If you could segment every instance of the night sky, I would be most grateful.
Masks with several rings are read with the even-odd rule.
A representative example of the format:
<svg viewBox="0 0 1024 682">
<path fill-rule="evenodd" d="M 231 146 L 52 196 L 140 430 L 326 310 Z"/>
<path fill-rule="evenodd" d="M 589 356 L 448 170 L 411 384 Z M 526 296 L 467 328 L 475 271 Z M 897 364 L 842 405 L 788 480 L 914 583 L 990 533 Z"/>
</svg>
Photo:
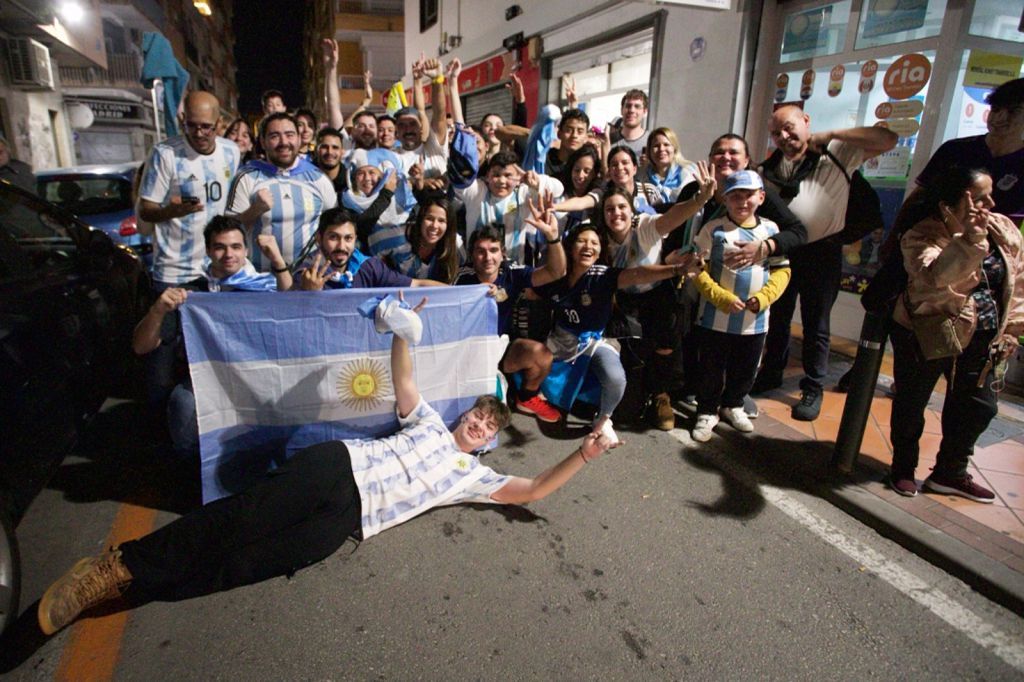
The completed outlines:
<svg viewBox="0 0 1024 682">
<path fill-rule="evenodd" d="M 292 109 L 304 103 L 302 39 L 306 0 L 263 0 L 257 4 L 235 0 L 234 7 L 235 56 L 237 66 L 237 85 L 239 89 L 239 107 L 242 114 L 255 114 L 261 111 L 260 96 L 266 89 L 277 89 L 284 93 L 287 108 Z"/>
</svg>

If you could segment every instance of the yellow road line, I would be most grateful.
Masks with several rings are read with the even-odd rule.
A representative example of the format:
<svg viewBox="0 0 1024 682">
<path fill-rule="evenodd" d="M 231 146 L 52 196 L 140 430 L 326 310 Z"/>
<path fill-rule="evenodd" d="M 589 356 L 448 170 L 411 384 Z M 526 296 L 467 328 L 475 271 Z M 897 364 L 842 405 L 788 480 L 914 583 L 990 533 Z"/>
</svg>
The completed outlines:
<svg viewBox="0 0 1024 682">
<path fill-rule="evenodd" d="M 64 649 L 55 677 L 58 682 L 108 680 L 112 678 L 118 660 L 124 632 L 128 619 L 128 611 L 122 611 L 108 616 L 84 619 L 73 625 L 68 641 Z M 130 504 L 122 504 L 117 513 L 104 547 L 108 547 L 141 537 L 152 530 L 157 510 Z"/>
</svg>

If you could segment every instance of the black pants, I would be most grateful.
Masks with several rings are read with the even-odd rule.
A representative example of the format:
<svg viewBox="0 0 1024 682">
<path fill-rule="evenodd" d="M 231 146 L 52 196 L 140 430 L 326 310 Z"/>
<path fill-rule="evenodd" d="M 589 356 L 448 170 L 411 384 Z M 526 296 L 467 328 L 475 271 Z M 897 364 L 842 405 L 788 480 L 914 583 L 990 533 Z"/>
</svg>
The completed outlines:
<svg viewBox="0 0 1024 682">
<path fill-rule="evenodd" d="M 976 441 L 997 414 L 997 395 L 992 389 L 995 372 L 990 372 L 982 387 L 978 387 L 979 378 L 988 357 L 988 349 L 995 335 L 994 330 L 976 331 L 968 345 L 957 359 L 952 383 L 947 389 L 942 411 L 942 439 L 934 470 L 936 475 L 946 478 L 958 478 L 964 475 Z M 944 375 L 948 382 L 953 368 L 953 358 L 928 361 L 923 359 L 914 332 L 893 321 L 889 335 L 894 349 L 894 377 L 897 390 L 892 406 L 891 421 L 891 439 L 893 446 L 892 474 L 896 478 L 912 478 L 919 459 L 919 442 L 925 423 L 924 412 L 939 377 Z"/>
<path fill-rule="evenodd" d="M 765 345 L 764 371 L 780 375 L 788 364 L 790 331 L 798 295 L 803 326 L 802 361 L 805 377 L 800 386 L 812 385 L 821 389 L 828 370 L 828 360 L 830 344 L 830 315 L 840 288 L 842 262 L 842 245 L 827 239 L 811 243 L 794 250 L 789 257 L 792 274 L 790 283 L 777 301 L 772 304 L 768 333 Z"/>
<path fill-rule="evenodd" d="M 766 334 L 743 335 L 726 333 L 702 328 L 699 334 L 700 344 L 701 382 L 698 388 L 698 414 L 716 414 L 719 407 L 731 408 L 743 406 L 743 399 L 749 392 L 754 382 Z"/>
<path fill-rule="evenodd" d="M 621 291 L 616 293 L 616 302 L 619 312 L 624 316 L 631 327 L 640 326 L 643 345 L 643 356 L 645 360 L 644 383 L 647 395 L 655 395 L 667 391 L 671 380 L 674 362 L 673 356 L 678 349 L 679 339 L 676 327 L 676 314 L 677 306 L 673 286 L 667 282 L 661 282 L 652 290 L 639 294 L 631 294 Z M 673 354 L 658 354 L 657 349 L 671 349 Z"/>
<path fill-rule="evenodd" d="M 213 593 L 291 573 L 331 556 L 348 537 L 361 532 L 361 504 L 346 445 L 338 440 L 307 447 L 261 481 L 244 492 L 207 505 L 142 538 L 122 545 L 123 561 L 133 578 L 128 594 L 132 598 L 175 600 Z"/>
</svg>

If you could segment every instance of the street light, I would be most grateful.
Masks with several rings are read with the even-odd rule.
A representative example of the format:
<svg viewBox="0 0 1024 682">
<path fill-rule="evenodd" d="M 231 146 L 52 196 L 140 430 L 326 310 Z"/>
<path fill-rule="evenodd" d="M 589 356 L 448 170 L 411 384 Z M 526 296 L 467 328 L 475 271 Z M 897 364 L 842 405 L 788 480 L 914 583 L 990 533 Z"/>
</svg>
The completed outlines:
<svg viewBox="0 0 1024 682">
<path fill-rule="evenodd" d="M 193 0 L 193 4 L 196 10 L 203 16 L 212 16 L 212 10 L 210 4 L 208 0 Z"/>
<path fill-rule="evenodd" d="M 67 0 L 58 4 L 57 11 L 63 22 L 69 25 L 74 25 L 79 23 L 85 18 L 85 10 L 79 3 L 72 0 Z"/>
</svg>

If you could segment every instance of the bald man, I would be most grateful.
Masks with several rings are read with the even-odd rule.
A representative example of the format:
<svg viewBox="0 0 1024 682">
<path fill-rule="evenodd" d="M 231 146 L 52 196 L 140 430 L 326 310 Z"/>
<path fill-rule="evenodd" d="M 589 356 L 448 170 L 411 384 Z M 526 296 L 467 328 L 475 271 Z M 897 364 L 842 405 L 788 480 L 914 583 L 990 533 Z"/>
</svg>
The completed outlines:
<svg viewBox="0 0 1024 682">
<path fill-rule="evenodd" d="M 240 152 L 234 142 L 217 136 L 215 131 L 220 111 L 218 99 L 208 92 L 193 91 L 186 97 L 183 109 L 183 135 L 169 138 L 155 145 L 148 160 L 140 190 L 139 217 L 154 224 L 153 288 L 158 295 L 166 289 L 183 285 L 203 277 L 203 263 L 206 253 L 202 230 L 215 216 L 224 214 L 228 186 L 240 163 Z M 152 403 L 159 403 L 166 399 L 174 385 L 174 348 L 165 348 L 163 352 L 148 355 L 148 395 Z"/>
<path fill-rule="evenodd" d="M 789 253 L 792 276 L 786 291 L 772 306 L 763 365 L 752 392 L 764 392 L 782 384 L 783 371 L 788 363 L 790 327 L 798 297 L 803 327 L 801 399 L 792 409 L 792 418 L 811 422 L 819 416 L 823 397 L 823 383 L 827 374 L 830 344 L 830 315 L 839 291 L 842 263 L 842 243 L 833 237 L 843 229 L 850 192 L 850 176 L 865 160 L 894 148 L 899 138 L 892 131 L 878 127 L 860 127 L 812 133 L 809 116 L 799 106 L 787 105 L 776 110 L 770 119 L 769 132 L 777 149 L 758 169 L 772 188 L 776 190 L 807 229 L 807 243 Z"/>
</svg>

